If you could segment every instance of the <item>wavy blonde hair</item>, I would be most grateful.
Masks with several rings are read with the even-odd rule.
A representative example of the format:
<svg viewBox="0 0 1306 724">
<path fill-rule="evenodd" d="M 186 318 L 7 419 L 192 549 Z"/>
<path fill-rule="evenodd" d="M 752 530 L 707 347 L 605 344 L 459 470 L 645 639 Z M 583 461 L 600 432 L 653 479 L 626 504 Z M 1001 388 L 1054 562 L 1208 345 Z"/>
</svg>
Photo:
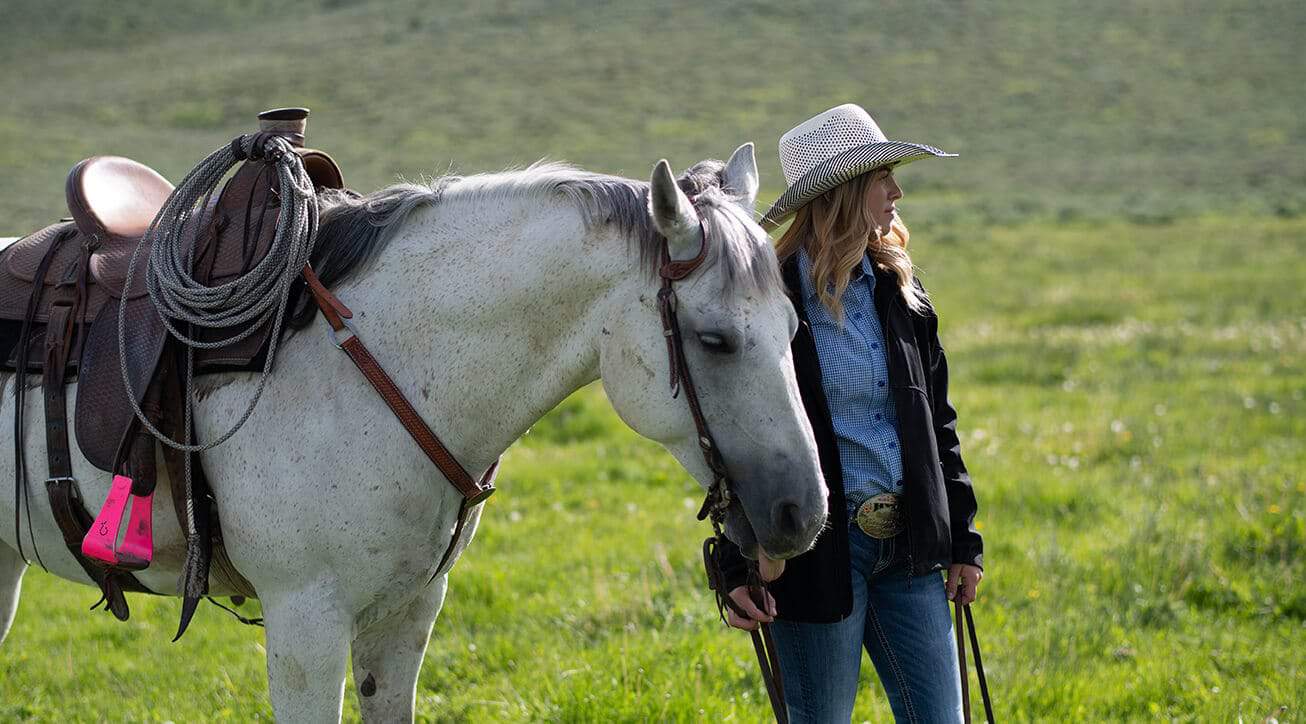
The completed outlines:
<svg viewBox="0 0 1306 724">
<path fill-rule="evenodd" d="M 914 266 L 907 251 L 909 231 L 896 214 L 886 235 L 880 235 L 865 199 L 873 176 L 881 169 L 875 169 L 837 186 L 799 208 L 793 221 L 776 244 L 777 257 L 783 262 L 801 249 L 806 249 L 812 263 L 812 284 L 821 302 L 839 322 L 843 321 L 842 295 L 849 284 L 853 270 L 859 265 L 864 254 L 869 252 L 875 266 L 894 272 L 899 290 L 909 309 L 924 314 L 930 304 L 923 287 L 913 282 Z"/>
</svg>

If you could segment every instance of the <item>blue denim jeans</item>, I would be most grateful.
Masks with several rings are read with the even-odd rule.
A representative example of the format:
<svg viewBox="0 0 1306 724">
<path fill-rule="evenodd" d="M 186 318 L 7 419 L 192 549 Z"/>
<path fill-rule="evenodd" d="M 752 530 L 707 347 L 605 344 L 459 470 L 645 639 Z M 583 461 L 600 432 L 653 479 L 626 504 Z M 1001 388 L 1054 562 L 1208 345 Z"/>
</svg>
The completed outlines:
<svg viewBox="0 0 1306 724">
<path fill-rule="evenodd" d="M 846 619 L 832 624 L 784 622 L 782 609 L 772 629 L 777 648 L 788 712 L 792 722 L 850 722 L 858 685 L 862 648 L 866 650 L 878 674 L 897 722 L 962 722 L 959 670 L 951 614 L 941 571 L 908 579 L 906 571 L 906 533 L 884 540 L 869 537 L 854 524 L 849 529 L 854 609 Z"/>
</svg>

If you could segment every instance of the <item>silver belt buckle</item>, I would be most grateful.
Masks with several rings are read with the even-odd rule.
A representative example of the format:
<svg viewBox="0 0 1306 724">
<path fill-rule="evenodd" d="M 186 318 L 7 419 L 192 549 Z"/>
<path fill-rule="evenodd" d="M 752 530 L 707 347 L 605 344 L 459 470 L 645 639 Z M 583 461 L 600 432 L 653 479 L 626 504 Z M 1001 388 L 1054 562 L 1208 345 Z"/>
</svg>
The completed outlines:
<svg viewBox="0 0 1306 724">
<path fill-rule="evenodd" d="M 860 504 L 856 512 L 856 521 L 859 528 L 870 537 L 881 539 L 891 538 L 902 532 L 906 528 L 905 516 L 900 503 L 900 495 L 893 493 L 881 493 L 867 499 Z"/>
</svg>

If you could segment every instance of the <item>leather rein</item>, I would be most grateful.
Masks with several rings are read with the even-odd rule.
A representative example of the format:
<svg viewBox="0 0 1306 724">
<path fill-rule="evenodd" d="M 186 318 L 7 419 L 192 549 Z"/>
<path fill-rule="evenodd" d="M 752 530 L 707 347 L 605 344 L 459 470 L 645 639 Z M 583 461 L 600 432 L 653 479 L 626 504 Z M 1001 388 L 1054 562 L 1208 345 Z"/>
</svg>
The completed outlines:
<svg viewBox="0 0 1306 724">
<path fill-rule="evenodd" d="M 700 249 L 695 257 L 684 260 L 672 260 L 667 239 L 663 240 L 659 272 L 662 282 L 657 298 L 668 357 L 672 398 L 677 397 L 683 389 L 696 429 L 698 446 L 714 477 L 697 516 L 698 520 L 710 519 L 715 534 L 704 542 L 704 561 L 710 588 L 715 592 L 719 614 L 724 622 L 724 608 L 728 607 L 742 617 L 749 618 L 730 596 L 716 554 L 719 544 L 724 541 L 723 526 L 726 511 L 734 499 L 733 484 L 703 413 L 687 362 L 678 319 L 678 303 L 673 285 L 699 268 L 707 256 L 710 238 L 702 215 L 695 206 L 702 237 Z M 777 654 L 769 624 L 761 622 L 750 634 L 762 676 L 777 723 L 787 724 L 788 720 Z M 764 608 L 765 592 L 755 566 L 751 572 L 748 589 L 750 597 L 759 608 Z"/>
</svg>

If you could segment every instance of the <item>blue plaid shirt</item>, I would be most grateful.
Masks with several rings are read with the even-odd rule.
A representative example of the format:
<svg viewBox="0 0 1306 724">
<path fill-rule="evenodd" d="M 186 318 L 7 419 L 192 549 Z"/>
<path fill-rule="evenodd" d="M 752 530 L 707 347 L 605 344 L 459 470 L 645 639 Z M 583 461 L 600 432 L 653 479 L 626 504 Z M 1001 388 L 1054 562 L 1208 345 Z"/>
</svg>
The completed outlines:
<svg viewBox="0 0 1306 724">
<path fill-rule="evenodd" d="M 815 343 L 822 379 L 839 451 L 846 497 L 851 505 L 882 492 L 901 493 L 903 473 L 895 407 L 890 396 L 883 334 L 874 301 L 875 276 L 869 258 L 864 256 L 843 296 L 844 323 L 841 327 L 819 300 L 811 280 L 811 261 L 805 250 L 800 250 L 798 261 L 804 305 Z"/>
</svg>

